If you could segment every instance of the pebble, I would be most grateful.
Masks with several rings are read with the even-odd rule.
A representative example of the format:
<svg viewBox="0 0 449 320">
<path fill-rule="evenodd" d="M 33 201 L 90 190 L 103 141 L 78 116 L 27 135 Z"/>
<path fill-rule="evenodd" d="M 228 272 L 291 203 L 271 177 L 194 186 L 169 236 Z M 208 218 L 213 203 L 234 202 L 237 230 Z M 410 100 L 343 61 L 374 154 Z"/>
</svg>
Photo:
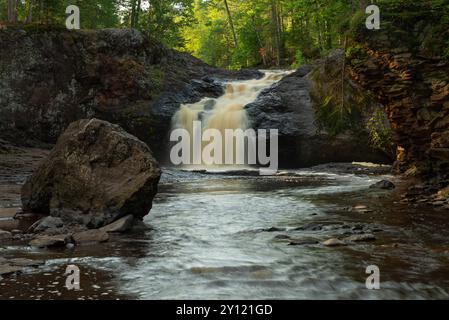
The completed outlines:
<svg viewBox="0 0 449 320">
<path fill-rule="evenodd" d="M 323 243 L 324 246 L 330 247 L 343 246 L 347 245 L 346 243 L 336 238 L 332 238 L 332 239 L 327 240 L 324 242 Z"/>
</svg>

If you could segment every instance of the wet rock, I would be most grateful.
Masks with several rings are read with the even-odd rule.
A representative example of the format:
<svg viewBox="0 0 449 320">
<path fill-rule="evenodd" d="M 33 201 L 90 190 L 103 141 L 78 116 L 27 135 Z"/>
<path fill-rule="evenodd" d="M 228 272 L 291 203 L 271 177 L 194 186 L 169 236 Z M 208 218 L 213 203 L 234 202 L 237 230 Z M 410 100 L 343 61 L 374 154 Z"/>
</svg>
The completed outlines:
<svg viewBox="0 0 449 320">
<path fill-rule="evenodd" d="M 4 276 L 13 274 L 18 273 L 22 271 L 22 268 L 17 266 L 5 265 L 0 265 L 0 276 Z"/>
<path fill-rule="evenodd" d="M 21 230 L 15 229 L 11 231 L 12 235 L 15 236 L 19 235 L 23 233 Z"/>
<path fill-rule="evenodd" d="M 294 239 L 288 244 L 291 246 L 299 246 L 310 245 L 314 245 L 319 243 L 319 241 L 315 239 Z"/>
<path fill-rule="evenodd" d="M 4 241 L 11 240 L 13 237 L 12 233 L 7 231 L 1 230 L 0 231 L 0 241 Z"/>
<path fill-rule="evenodd" d="M 348 245 L 344 242 L 336 238 L 332 238 L 328 240 L 327 240 L 322 243 L 323 245 L 329 247 L 345 246 Z"/>
<path fill-rule="evenodd" d="M 128 231 L 132 229 L 134 224 L 135 219 L 132 215 L 128 215 L 128 216 L 122 218 L 100 229 L 101 230 L 105 232 L 114 233 L 123 233 Z"/>
<path fill-rule="evenodd" d="M 321 231 L 323 229 L 323 225 L 312 223 L 310 223 L 305 225 L 294 229 L 296 231 Z"/>
<path fill-rule="evenodd" d="M 291 237 L 287 235 L 281 234 L 277 235 L 273 238 L 273 241 L 278 242 L 289 242 L 291 239 Z"/>
<path fill-rule="evenodd" d="M 16 258 L 8 260 L 8 263 L 13 266 L 24 267 L 37 267 L 45 264 L 45 261 L 41 260 L 35 260 L 23 258 Z"/>
<path fill-rule="evenodd" d="M 353 235 L 348 237 L 344 239 L 345 241 L 354 242 L 364 242 L 375 241 L 376 239 L 376 237 L 372 234 L 356 234 L 358 235 Z"/>
<path fill-rule="evenodd" d="M 285 231 L 285 228 L 271 227 L 269 228 L 260 230 L 263 232 L 280 232 Z"/>
<path fill-rule="evenodd" d="M 118 126 L 101 120 L 94 119 L 79 121 L 71 124 L 59 139 L 57 144 L 48 157 L 26 182 L 22 189 L 22 199 L 24 211 L 50 214 L 54 217 L 58 217 L 68 224 L 74 223 L 86 226 L 90 228 L 98 228 L 109 224 L 126 215 L 132 215 L 140 219 L 151 211 L 153 197 L 156 193 L 161 172 L 158 164 L 147 145 Z"/>
<path fill-rule="evenodd" d="M 49 216 L 51 217 L 46 217 L 37 222 L 32 226 L 30 227 L 30 231 L 33 232 L 39 233 L 47 231 L 52 232 L 56 232 L 63 227 L 64 224 L 61 218 L 57 217 L 53 217 Z"/>
<path fill-rule="evenodd" d="M 109 236 L 108 233 L 99 229 L 95 229 L 86 231 L 74 234 L 73 237 L 74 240 L 77 245 L 89 244 L 100 243 L 105 242 L 109 240 Z"/>
<path fill-rule="evenodd" d="M 390 181 L 386 180 L 382 180 L 374 184 L 369 187 L 371 189 L 391 190 L 395 189 L 396 188 L 395 184 Z"/>
<path fill-rule="evenodd" d="M 45 235 L 41 235 L 32 240 L 29 244 L 31 246 L 42 248 L 48 247 L 49 248 L 59 247 L 63 247 L 68 243 L 70 242 L 70 236 L 66 235 L 57 235 L 53 236 Z"/>
</svg>

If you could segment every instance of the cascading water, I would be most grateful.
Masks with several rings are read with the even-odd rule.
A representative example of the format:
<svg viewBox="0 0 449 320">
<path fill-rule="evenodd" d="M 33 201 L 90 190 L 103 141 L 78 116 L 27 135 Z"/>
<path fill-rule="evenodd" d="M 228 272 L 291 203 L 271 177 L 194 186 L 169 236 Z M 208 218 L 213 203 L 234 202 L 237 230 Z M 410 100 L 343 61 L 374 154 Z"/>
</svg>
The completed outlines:
<svg viewBox="0 0 449 320">
<path fill-rule="evenodd" d="M 245 110 L 245 106 L 255 101 L 260 93 L 282 79 L 286 75 L 291 71 L 266 71 L 264 77 L 260 79 L 243 81 L 233 81 L 225 84 L 225 94 L 217 99 L 209 98 L 205 98 L 196 103 L 181 105 L 179 110 L 174 116 L 172 120 L 172 129 L 184 129 L 188 131 L 191 137 L 194 136 L 194 121 L 201 121 L 203 132 L 208 129 L 217 129 L 225 138 L 225 130 L 230 129 L 234 130 L 239 129 L 245 130 L 250 128 L 250 122 Z M 226 141 L 223 141 L 223 158 L 226 157 L 225 153 L 230 151 L 226 147 Z M 201 169 L 205 167 L 203 162 Z M 205 148 L 204 142 L 202 148 Z"/>
</svg>

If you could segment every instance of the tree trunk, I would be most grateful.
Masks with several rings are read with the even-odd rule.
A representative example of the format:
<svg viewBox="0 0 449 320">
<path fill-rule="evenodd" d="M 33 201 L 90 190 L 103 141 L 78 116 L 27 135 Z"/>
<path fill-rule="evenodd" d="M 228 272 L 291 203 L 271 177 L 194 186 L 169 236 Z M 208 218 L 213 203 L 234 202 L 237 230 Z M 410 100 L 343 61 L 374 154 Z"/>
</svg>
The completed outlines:
<svg viewBox="0 0 449 320">
<path fill-rule="evenodd" d="M 28 3 L 28 11 L 26 21 L 27 25 L 28 24 L 32 23 L 33 19 L 33 0 L 29 0 Z"/>
<path fill-rule="evenodd" d="M 273 47 L 273 51 L 275 51 L 276 62 L 276 66 L 280 66 L 281 62 L 281 46 L 279 32 L 279 17 L 278 13 L 277 2 L 276 0 L 272 0 L 271 3 L 271 19 L 272 29 Z"/>
<path fill-rule="evenodd" d="M 17 0 L 8 0 L 8 9 L 7 7 L 8 15 L 8 22 L 12 24 L 16 24 L 17 22 Z"/>
<path fill-rule="evenodd" d="M 370 1 L 368 0 L 360 0 L 360 10 L 363 12 L 365 12 L 366 8 L 367 8 Z"/>
<path fill-rule="evenodd" d="M 232 15 L 229 7 L 228 2 L 227 0 L 224 0 L 224 2 L 226 9 L 229 21 L 230 26 L 232 33 L 235 47 L 237 48 L 238 44 L 237 37 L 234 26 L 232 18 Z"/>
<path fill-rule="evenodd" d="M 343 57 L 342 67 L 341 82 L 341 103 L 342 111 L 345 107 L 345 79 L 346 59 L 346 52 L 348 39 L 346 34 L 344 40 Z"/>
<path fill-rule="evenodd" d="M 135 28 L 136 9 L 136 0 L 132 0 L 131 5 L 131 13 L 130 26 L 131 28 Z"/>
<path fill-rule="evenodd" d="M 138 0 L 137 2 L 137 6 L 135 16 L 135 27 L 137 28 L 138 26 L 140 13 L 141 7 L 141 0 Z"/>
</svg>

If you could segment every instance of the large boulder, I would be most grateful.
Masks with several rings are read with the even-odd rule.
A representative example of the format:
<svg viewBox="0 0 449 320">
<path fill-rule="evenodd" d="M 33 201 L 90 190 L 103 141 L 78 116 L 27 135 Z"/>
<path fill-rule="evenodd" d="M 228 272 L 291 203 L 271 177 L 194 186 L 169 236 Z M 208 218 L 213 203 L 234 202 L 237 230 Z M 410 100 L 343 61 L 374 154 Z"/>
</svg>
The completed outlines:
<svg viewBox="0 0 449 320">
<path fill-rule="evenodd" d="M 306 167 L 333 162 L 370 161 L 380 163 L 387 163 L 391 161 L 381 152 L 372 148 L 368 144 L 368 132 L 363 134 L 351 132 L 346 132 L 336 135 L 331 135 L 317 127 L 316 107 L 311 95 L 314 85 L 314 81 L 310 76 L 313 67 L 306 64 L 271 87 L 263 91 L 255 101 L 245 107 L 253 129 L 279 129 L 279 156 L 280 166 L 285 168 Z"/>
<path fill-rule="evenodd" d="M 65 224 L 78 224 L 92 228 L 99 228 L 130 214 L 139 220 L 150 212 L 152 205 L 152 201 L 156 193 L 161 172 L 158 163 L 154 158 L 150 149 L 145 143 L 124 131 L 121 127 L 98 119 L 74 121 L 60 137 L 54 149 L 43 163 L 26 182 L 22 189 L 23 212 L 34 212 L 48 214 L 62 219 Z"/>
</svg>

